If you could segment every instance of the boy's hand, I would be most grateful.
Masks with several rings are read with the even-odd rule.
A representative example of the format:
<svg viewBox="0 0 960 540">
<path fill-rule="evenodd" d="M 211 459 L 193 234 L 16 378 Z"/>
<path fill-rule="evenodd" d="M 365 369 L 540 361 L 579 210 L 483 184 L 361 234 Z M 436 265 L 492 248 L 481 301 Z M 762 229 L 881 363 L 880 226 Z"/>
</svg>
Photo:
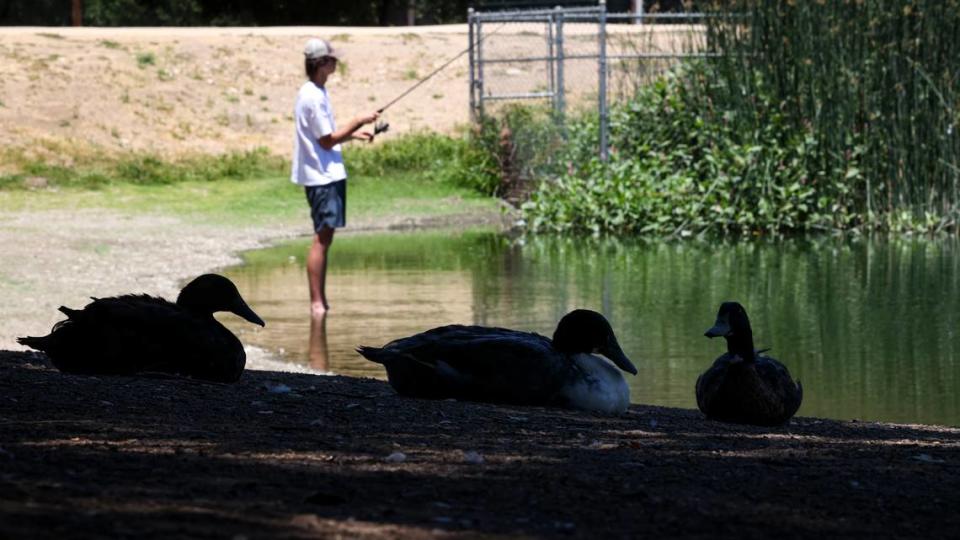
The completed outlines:
<svg viewBox="0 0 960 540">
<path fill-rule="evenodd" d="M 371 123 L 377 120 L 380 115 L 379 111 L 375 111 L 365 115 L 361 115 L 357 117 L 357 121 L 362 125 Z"/>
<path fill-rule="evenodd" d="M 368 142 L 372 142 L 374 138 L 373 133 L 366 131 L 358 131 L 353 134 L 353 138 L 364 141 Z"/>
</svg>

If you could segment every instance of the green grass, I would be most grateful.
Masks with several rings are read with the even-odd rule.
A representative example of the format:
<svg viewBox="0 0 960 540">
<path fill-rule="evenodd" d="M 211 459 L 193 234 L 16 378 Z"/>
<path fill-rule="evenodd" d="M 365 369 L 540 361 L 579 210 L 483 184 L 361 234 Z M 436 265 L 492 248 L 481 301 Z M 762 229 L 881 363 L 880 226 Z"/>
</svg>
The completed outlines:
<svg viewBox="0 0 960 540">
<path fill-rule="evenodd" d="M 456 214 L 472 210 L 495 210 L 497 206 L 495 200 L 468 188 L 446 182 L 435 181 L 412 172 L 406 172 L 386 177 L 360 176 L 350 180 L 348 195 L 348 213 L 355 212 L 358 217 L 395 216 L 431 216 Z"/>
<path fill-rule="evenodd" d="M 101 152 L 85 152 L 63 145 L 53 145 L 43 149 L 52 154 L 65 159 L 70 165 L 31 156 L 22 149 L 6 149 L 0 152 L 0 161 L 6 169 L 18 172 L 0 175 L 0 189 L 12 190 L 23 189 L 25 177 L 43 177 L 48 185 L 60 188 L 100 189 L 113 184 L 129 183 L 143 185 L 173 184 L 185 181 L 213 181 L 225 179 L 240 180 L 279 172 L 288 167 L 282 158 L 271 156 L 263 149 L 220 155 L 197 155 L 174 160 L 166 160 L 155 155 L 131 153 L 117 156 L 108 156 Z"/>
<path fill-rule="evenodd" d="M 14 172 L 0 175 L 0 208 L 8 210 L 34 210 L 100 208 L 132 213 L 172 214 L 196 221 L 244 225 L 266 224 L 309 219 L 303 189 L 289 182 L 289 160 L 270 154 L 264 149 L 221 155 L 196 155 L 173 160 L 147 154 L 108 155 L 100 151 L 85 151 L 65 145 L 42 147 L 47 158 L 38 158 L 36 153 L 13 149 L 0 150 L 0 169 Z M 466 152 L 464 140 L 428 133 L 400 136 L 372 146 L 351 145 L 344 155 L 349 175 L 348 212 L 349 221 L 389 218 L 438 216 L 497 209 L 497 203 L 478 182 L 479 167 Z"/>
<path fill-rule="evenodd" d="M 147 66 L 156 64 L 156 57 L 154 53 L 150 52 L 145 52 L 143 53 L 137 53 L 136 58 L 137 63 L 140 68 L 144 68 Z"/>
<path fill-rule="evenodd" d="M 134 214 L 148 213 L 177 216 L 198 222 L 243 225 L 287 223 L 297 220 L 309 220 L 303 189 L 291 183 L 286 175 L 270 175 L 243 180 L 195 181 L 156 185 L 116 184 L 99 189 L 70 188 L 30 191 L 20 190 L 0 191 L 0 207 L 10 211 L 35 210 L 67 210 L 101 208 Z M 401 173 L 387 177 L 358 176 L 348 179 L 348 222 L 390 216 L 427 216 L 450 215 L 473 210 L 496 210 L 496 201 L 466 188 L 431 181 L 413 173 Z"/>
</svg>

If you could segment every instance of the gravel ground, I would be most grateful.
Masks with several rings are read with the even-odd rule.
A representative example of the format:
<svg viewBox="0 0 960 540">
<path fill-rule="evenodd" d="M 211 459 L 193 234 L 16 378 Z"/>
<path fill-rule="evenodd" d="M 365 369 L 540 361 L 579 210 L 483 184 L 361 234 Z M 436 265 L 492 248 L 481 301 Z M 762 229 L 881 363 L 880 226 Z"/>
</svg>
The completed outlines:
<svg viewBox="0 0 960 540">
<path fill-rule="evenodd" d="M 782 428 L 756 428 L 705 421 L 697 411 L 636 405 L 617 418 L 557 410 L 400 398 L 381 380 L 248 370 L 234 385 L 205 384 L 183 379 L 70 377 L 50 369 L 40 354 L 0 351 L 0 537 L 5 538 L 479 538 L 567 537 L 572 538 L 950 538 L 960 530 L 957 488 L 960 483 L 960 430 L 930 426 L 904 426 L 798 418 Z"/>
</svg>

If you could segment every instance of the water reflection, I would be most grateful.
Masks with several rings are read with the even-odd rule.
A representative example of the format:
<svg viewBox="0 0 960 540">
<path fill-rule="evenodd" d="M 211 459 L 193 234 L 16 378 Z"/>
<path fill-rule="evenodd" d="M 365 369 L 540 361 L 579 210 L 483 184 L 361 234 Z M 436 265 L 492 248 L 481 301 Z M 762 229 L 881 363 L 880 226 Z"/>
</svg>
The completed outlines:
<svg viewBox="0 0 960 540">
<path fill-rule="evenodd" d="M 804 383 L 805 399 L 800 415 L 960 424 L 960 334 L 960 261 L 957 241 L 840 239 L 830 238 L 764 241 L 660 243 L 625 240 L 538 238 L 524 241 L 484 232 L 420 233 L 343 236 L 332 254 L 328 287 L 333 309 L 317 330 L 310 325 L 302 242 L 250 254 L 248 264 L 229 271 L 250 304 L 269 322 L 265 330 L 242 339 L 279 351 L 291 362 L 314 363 L 314 332 L 326 330 L 325 365 L 335 373 L 383 377 L 382 367 L 365 361 L 353 351 L 358 344 L 381 345 L 392 339 L 449 323 L 496 325 L 551 334 L 558 319 L 572 308 L 597 309 L 610 319 L 627 355 L 637 363 L 641 374 L 631 379 L 632 395 L 637 402 L 694 408 L 693 383 L 724 347 L 702 337 L 722 300 L 737 299 L 751 315 L 757 347 L 767 347 Z"/>
<path fill-rule="evenodd" d="M 329 355 L 326 330 L 326 313 L 318 315 L 314 315 L 310 317 L 310 326 L 308 352 L 309 366 L 316 370 L 326 372 L 330 370 L 329 363 Z"/>
</svg>

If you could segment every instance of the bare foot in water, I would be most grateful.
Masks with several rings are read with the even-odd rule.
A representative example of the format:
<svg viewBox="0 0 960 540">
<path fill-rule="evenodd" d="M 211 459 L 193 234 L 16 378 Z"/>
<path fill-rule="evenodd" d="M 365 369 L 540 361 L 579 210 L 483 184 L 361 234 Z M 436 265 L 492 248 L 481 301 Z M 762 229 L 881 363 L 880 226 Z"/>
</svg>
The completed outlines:
<svg viewBox="0 0 960 540">
<path fill-rule="evenodd" d="M 318 318 L 325 316 L 329 309 L 329 305 L 324 303 L 318 302 L 311 304 L 311 315 Z"/>
</svg>

